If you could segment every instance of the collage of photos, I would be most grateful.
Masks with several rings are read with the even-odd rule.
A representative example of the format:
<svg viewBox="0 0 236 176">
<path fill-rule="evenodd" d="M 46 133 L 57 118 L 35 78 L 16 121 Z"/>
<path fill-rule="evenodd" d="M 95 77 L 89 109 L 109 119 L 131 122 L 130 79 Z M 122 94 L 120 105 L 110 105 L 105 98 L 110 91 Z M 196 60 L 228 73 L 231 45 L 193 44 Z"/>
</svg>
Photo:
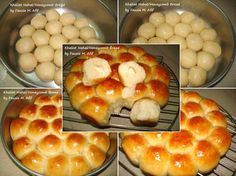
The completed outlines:
<svg viewBox="0 0 236 176">
<path fill-rule="evenodd" d="M 65 1 L 49 0 L 0 0 L 0 137 L 0 176 L 159 176 L 236 176 L 236 64 L 235 59 L 236 37 L 236 0 L 198 0 L 194 1 L 180 0 L 69 0 Z"/>
</svg>

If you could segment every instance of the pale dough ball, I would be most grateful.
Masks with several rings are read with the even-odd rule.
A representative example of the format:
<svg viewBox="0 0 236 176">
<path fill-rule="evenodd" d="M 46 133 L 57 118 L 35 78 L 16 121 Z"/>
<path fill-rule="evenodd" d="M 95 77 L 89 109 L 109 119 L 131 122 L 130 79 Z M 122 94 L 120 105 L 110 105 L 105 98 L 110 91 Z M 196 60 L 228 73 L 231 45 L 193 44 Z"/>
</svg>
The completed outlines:
<svg viewBox="0 0 236 176">
<path fill-rule="evenodd" d="M 19 33 L 21 37 L 31 37 L 33 33 L 35 30 L 35 29 L 32 25 L 28 24 L 24 25 L 23 25 L 20 30 Z"/>
<path fill-rule="evenodd" d="M 24 38 L 20 38 L 16 43 L 16 48 L 17 52 L 23 54 L 21 53 L 26 53 L 30 52 L 34 49 L 35 45 L 33 40 L 31 39 L 33 38 L 27 37 L 22 37 Z"/>
<path fill-rule="evenodd" d="M 75 22 L 76 18 L 73 14 L 69 13 L 63 13 L 60 17 L 60 22 L 64 25 L 71 25 Z"/>
<path fill-rule="evenodd" d="M 49 9 L 51 10 L 47 10 L 46 13 L 46 17 L 48 21 L 50 21 L 59 20 L 60 16 L 60 14 L 54 9 Z"/>
<path fill-rule="evenodd" d="M 66 37 L 60 34 L 54 34 L 56 35 L 52 35 L 49 40 L 49 43 L 53 48 L 54 49 L 56 50 L 62 48 L 62 44 L 67 43 L 67 41 Z"/>
<path fill-rule="evenodd" d="M 202 49 L 203 45 L 203 41 L 200 35 L 195 33 L 192 33 L 188 35 L 186 39 L 188 48 L 192 49 L 196 51 L 200 51 L 198 50 Z"/>
<path fill-rule="evenodd" d="M 80 18 L 76 20 L 75 20 L 74 24 L 77 28 L 81 28 L 84 27 L 89 26 L 89 21 L 85 18 Z"/>
<path fill-rule="evenodd" d="M 157 25 L 161 24 L 165 22 L 165 17 L 162 13 L 156 12 L 152 13 L 149 17 L 149 22 L 156 26 L 159 26 Z"/>
<path fill-rule="evenodd" d="M 209 53 L 204 51 L 202 51 L 198 53 L 197 56 L 197 65 L 201 67 L 207 71 L 209 71 L 214 67 L 215 63 L 215 59 L 212 54 Z"/>
<path fill-rule="evenodd" d="M 36 67 L 35 72 L 38 78 L 43 81 L 52 81 L 54 78 L 55 71 L 56 67 L 55 66 L 52 62 L 44 62 L 40 64 Z"/>
<path fill-rule="evenodd" d="M 202 68 L 198 66 L 194 66 L 196 67 L 192 67 L 189 71 L 189 75 L 188 76 L 190 85 L 193 86 L 200 86 L 204 84 L 206 82 L 207 78 L 207 74 L 206 70 L 205 70 Z"/>
<path fill-rule="evenodd" d="M 79 32 L 80 32 L 80 38 L 85 41 L 91 38 L 96 38 L 96 34 L 93 28 L 92 28 L 88 26 L 81 28 Z"/>
<path fill-rule="evenodd" d="M 167 40 L 167 39 L 171 37 L 174 33 L 172 26 L 166 23 L 162 23 L 164 24 L 160 24 L 156 29 L 156 36 Z"/>
<path fill-rule="evenodd" d="M 185 68 L 190 68 L 196 65 L 197 63 L 197 55 L 195 51 L 190 49 L 184 49 L 183 51 L 182 49 L 181 58 L 181 66 Z"/>
<path fill-rule="evenodd" d="M 150 38 L 148 41 L 148 43 L 154 43 L 152 44 L 157 43 L 166 43 L 166 40 L 163 39 L 158 37 L 153 37 L 154 38 Z"/>
<path fill-rule="evenodd" d="M 146 38 L 147 39 L 151 38 L 155 36 L 155 26 L 151 23 L 145 23 L 143 24 L 139 27 L 138 32 L 137 30 L 139 36 L 142 37 Z"/>
<path fill-rule="evenodd" d="M 148 42 L 146 38 L 142 37 L 136 37 L 133 41 L 132 43 L 137 44 L 147 43 Z"/>
<path fill-rule="evenodd" d="M 45 28 L 47 32 L 51 35 L 57 34 L 61 33 L 62 29 L 62 25 L 61 22 L 60 22 L 56 20 L 51 20 L 53 21 L 49 21 L 46 25 Z"/>
<path fill-rule="evenodd" d="M 49 41 L 50 35 L 44 30 L 37 30 L 32 34 L 32 38 L 36 46 L 45 45 L 47 45 Z"/>
<path fill-rule="evenodd" d="M 19 58 L 19 64 L 21 68 L 24 72 L 30 72 L 34 70 L 34 69 L 37 65 L 37 61 L 35 57 L 32 53 L 26 53 L 22 54 Z"/>
<path fill-rule="evenodd" d="M 79 29 L 76 27 L 72 25 L 67 25 L 62 28 L 62 33 L 66 38 L 70 40 L 71 39 L 79 37 Z"/>
<path fill-rule="evenodd" d="M 76 38 L 69 40 L 68 44 L 69 43 L 84 43 L 84 41 L 78 38 Z"/>
<path fill-rule="evenodd" d="M 182 13 L 181 16 L 181 22 L 183 23 L 190 24 L 196 17 L 192 12 L 186 11 Z"/>
<path fill-rule="evenodd" d="M 33 28 L 40 29 L 44 28 L 47 22 L 47 18 L 43 15 L 37 15 L 31 19 L 31 25 L 35 27 Z"/>
<path fill-rule="evenodd" d="M 197 18 L 195 19 L 191 22 L 191 26 L 194 33 L 200 33 L 204 28 L 208 27 L 207 23 L 202 19 L 201 18 Z"/>
<path fill-rule="evenodd" d="M 202 38 L 202 39 L 206 41 L 207 40 L 215 40 L 217 36 L 217 34 L 215 30 L 211 28 L 205 28 L 207 29 L 203 29 L 200 34 Z"/>
<path fill-rule="evenodd" d="M 214 54 L 212 55 L 216 58 L 220 56 L 221 54 L 221 49 L 220 45 L 216 42 L 212 41 L 205 41 L 203 45 L 203 51 L 210 52 L 208 53 Z"/>
<path fill-rule="evenodd" d="M 102 41 L 96 38 L 91 38 L 87 40 L 86 39 L 86 43 L 93 44 L 99 44 L 104 43 Z"/>
<path fill-rule="evenodd" d="M 179 24 L 180 19 L 180 15 L 175 11 L 169 11 L 171 12 L 167 12 L 165 15 L 165 17 L 166 23 L 167 23 L 173 26 L 175 26 L 178 22 Z"/>
<path fill-rule="evenodd" d="M 58 69 L 57 71 L 56 69 L 54 76 L 54 80 L 57 85 L 61 85 L 62 83 L 62 69 Z"/>
<path fill-rule="evenodd" d="M 35 50 L 34 54 L 38 62 L 45 62 L 52 61 L 54 57 L 54 51 L 52 47 L 48 45 L 42 45 L 38 47 Z"/>
<path fill-rule="evenodd" d="M 63 63 L 62 62 L 62 49 L 59 49 L 55 51 L 54 56 L 54 62 L 57 67 L 62 67 Z"/>
<path fill-rule="evenodd" d="M 174 27 L 175 34 L 183 37 L 186 37 L 192 30 L 191 26 L 189 24 L 179 23 Z"/>
<path fill-rule="evenodd" d="M 188 69 L 181 68 L 180 70 L 181 72 L 181 86 L 184 87 L 188 85 L 189 84 L 188 75 Z"/>
<path fill-rule="evenodd" d="M 185 38 L 182 37 L 178 35 L 174 35 L 168 39 L 167 43 L 171 43 L 174 44 L 172 43 L 176 44 L 180 44 L 180 48 L 181 50 L 186 48 L 187 46 L 187 44 Z"/>
</svg>

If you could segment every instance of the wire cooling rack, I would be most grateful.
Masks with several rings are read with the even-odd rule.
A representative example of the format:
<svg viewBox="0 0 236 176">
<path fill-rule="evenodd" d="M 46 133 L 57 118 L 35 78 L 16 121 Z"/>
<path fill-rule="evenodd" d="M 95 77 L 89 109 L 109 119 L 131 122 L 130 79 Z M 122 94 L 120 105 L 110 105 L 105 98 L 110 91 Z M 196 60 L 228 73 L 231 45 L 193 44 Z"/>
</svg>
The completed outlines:
<svg viewBox="0 0 236 176">
<path fill-rule="evenodd" d="M 174 125 L 176 121 L 179 121 L 179 84 L 178 80 L 176 76 L 169 66 L 163 62 L 163 56 L 155 56 L 161 64 L 169 70 L 170 76 L 169 95 L 170 95 L 168 103 L 162 110 L 161 108 L 160 118 L 156 126 L 152 127 L 146 127 L 136 126 L 131 123 L 129 115 L 131 111 L 127 109 L 123 109 L 119 114 L 111 114 L 110 121 L 109 125 L 104 128 L 99 128 L 93 125 L 85 119 L 82 118 L 79 113 L 73 109 L 70 103 L 68 94 L 64 87 L 63 92 L 63 130 L 71 129 L 77 131 L 86 130 L 97 131 L 101 130 L 112 131 L 135 130 L 142 131 L 179 131 L 179 125 Z M 63 76 L 64 81 L 66 76 L 70 71 L 72 65 L 78 58 L 73 58 L 68 61 L 64 66 Z"/>
</svg>

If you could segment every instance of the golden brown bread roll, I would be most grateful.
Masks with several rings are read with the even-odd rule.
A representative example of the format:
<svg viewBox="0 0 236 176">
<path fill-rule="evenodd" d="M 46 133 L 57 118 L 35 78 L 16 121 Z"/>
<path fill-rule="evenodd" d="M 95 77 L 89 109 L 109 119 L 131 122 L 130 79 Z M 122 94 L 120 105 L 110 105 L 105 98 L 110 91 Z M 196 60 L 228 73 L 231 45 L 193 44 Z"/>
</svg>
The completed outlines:
<svg viewBox="0 0 236 176">
<path fill-rule="evenodd" d="M 145 50 L 143 48 L 135 46 L 128 48 L 128 52 L 132 54 L 136 57 L 136 59 L 140 58 L 141 56 L 145 54 Z"/>
<path fill-rule="evenodd" d="M 158 80 L 164 83 L 168 86 L 170 82 L 170 76 L 169 72 L 165 67 L 160 64 L 153 66 L 152 69 L 152 79 L 154 80 Z"/>
<path fill-rule="evenodd" d="M 27 135 L 30 139 L 38 141 L 42 139 L 44 137 L 49 133 L 49 127 L 48 123 L 44 120 L 35 120 L 31 122 L 28 128 L 28 132 Z"/>
<path fill-rule="evenodd" d="M 143 63 L 151 67 L 159 64 L 158 63 L 158 62 L 155 57 L 149 54 L 143 54 L 140 58 L 136 59 L 139 61 L 137 62 Z"/>
<path fill-rule="evenodd" d="M 68 167 L 70 167 L 69 171 L 70 169 L 70 174 L 68 175 L 73 176 L 80 176 L 84 175 L 90 171 L 91 169 L 91 168 L 84 156 L 73 156 L 75 157 L 71 157 L 70 162 L 70 166 Z"/>
<path fill-rule="evenodd" d="M 227 127 L 227 124 L 225 116 L 219 111 L 212 111 L 208 113 L 207 112 L 206 118 L 213 124 L 211 125 L 218 126 Z"/>
<path fill-rule="evenodd" d="M 135 60 L 135 56 L 133 54 L 126 52 L 124 53 L 120 53 L 117 57 L 116 62 L 118 63 L 122 63 L 130 61 L 134 61 Z"/>
<path fill-rule="evenodd" d="M 75 61 L 70 69 L 71 72 L 82 72 L 83 68 L 83 63 L 86 61 L 83 59 L 79 59 Z"/>
<path fill-rule="evenodd" d="M 81 154 L 82 153 L 84 148 L 87 143 L 86 138 L 82 135 L 78 133 L 79 134 L 75 133 L 71 133 L 73 134 L 69 134 L 67 138 L 65 139 L 64 144 L 64 149 L 65 153 L 72 155 L 75 154 L 79 154 L 77 153 Z"/>
<path fill-rule="evenodd" d="M 208 99 L 204 99 L 200 101 L 200 105 L 202 108 L 205 114 L 209 113 L 207 112 L 215 111 L 219 111 L 219 107 L 218 107 L 217 103 L 212 100 Z"/>
<path fill-rule="evenodd" d="M 56 106 L 52 105 L 46 105 L 39 108 L 39 118 L 47 121 L 50 122 L 56 118 L 60 117 L 60 112 Z"/>
<path fill-rule="evenodd" d="M 181 109 L 185 114 L 187 118 L 191 118 L 197 116 L 204 116 L 204 113 L 201 107 L 198 103 L 193 102 L 189 102 L 185 104 L 184 104 Z"/>
<path fill-rule="evenodd" d="M 160 146 L 164 147 L 166 143 L 169 138 L 170 134 L 166 132 L 149 132 L 147 133 L 143 133 L 143 135 L 148 142 L 151 146 Z"/>
<path fill-rule="evenodd" d="M 83 75 L 82 72 L 78 71 L 79 72 L 70 72 L 67 76 L 65 80 L 65 85 L 66 89 L 70 92 L 76 85 L 82 82 Z"/>
<path fill-rule="evenodd" d="M 107 134 L 101 132 L 98 132 L 90 134 L 89 139 L 90 143 L 91 143 L 99 147 L 102 151 L 107 152 L 109 148 L 110 144 L 110 140 L 108 136 L 107 135 Z"/>
<path fill-rule="evenodd" d="M 28 129 L 29 121 L 27 119 L 23 118 L 17 118 L 13 120 L 12 121 L 10 127 L 10 134 L 13 140 L 15 140 L 26 135 Z"/>
<path fill-rule="evenodd" d="M 30 105 L 32 104 L 25 106 L 21 111 L 19 115 L 19 117 L 25 118 L 30 120 L 34 120 L 36 117 L 36 113 L 38 109 L 38 107 L 34 104 Z"/>
<path fill-rule="evenodd" d="M 181 102 L 185 104 L 188 102 L 193 102 L 198 103 L 200 102 L 202 98 L 197 92 L 189 91 L 187 92 L 181 91 Z"/>
<path fill-rule="evenodd" d="M 35 146 L 34 142 L 29 139 L 30 138 L 24 137 L 22 137 L 18 139 L 13 142 L 13 151 L 17 158 L 21 159 L 22 158 L 29 153 L 34 150 L 35 147 L 34 144 Z"/>
<path fill-rule="evenodd" d="M 69 162 L 68 157 L 62 154 L 49 158 L 47 163 L 46 170 L 45 174 L 48 176 L 56 176 L 54 175 L 60 176 L 64 176 L 68 175 L 69 170 L 68 165 L 69 167 Z"/>
</svg>

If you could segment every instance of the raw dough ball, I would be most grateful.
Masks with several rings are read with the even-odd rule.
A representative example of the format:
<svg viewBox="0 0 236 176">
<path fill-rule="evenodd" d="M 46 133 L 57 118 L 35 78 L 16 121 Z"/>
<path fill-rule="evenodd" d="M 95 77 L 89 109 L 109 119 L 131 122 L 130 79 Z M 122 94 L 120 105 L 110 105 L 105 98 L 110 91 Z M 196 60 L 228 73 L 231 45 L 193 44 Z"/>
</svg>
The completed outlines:
<svg viewBox="0 0 236 176">
<path fill-rule="evenodd" d="M 181 58 L 181 66 L 185 68 L 190 68 L 196 65 L 197 63 L 197 55 L 195 51 L 190 49 L 184 49 L 183 51 L 182 49 Z"/>
<path fill-rule="evenodd" d="M 31 19 L 31 25 L 35 27 L 36 29 L 40 29 L 44 28 L 47 22 L 47 18 L 45 16 L 41 15 L 37 15 Z"/>
<path fill-rule="evenodd" d="M 179 23 L 175 26 L 174 30 L 176 35 L 183 36 L 181 37 L 186 37 L 192 30 L 191 26 L 189 24 Z"/>
<path fill-rule="evenodd" d="M 47 10 L 46 13 L 46 17 L 48 21 L 52 21 L 57 20 L 60 18 L 60 14 L 54 9 L 49 9 L 51 10 Z"/>
<path fill-rule="evenodd" d="M 148 43 L 166 43 L 166 40 L 163 39 L 158 37 L 154 37 L 150 39 L 149 38 Z"/>
<path fill-rule="evenodd" d="M 181 22 L 184 23 L 189 24 L 197 17 L 191 12 L 186 11 L 182 13 L 181 16 Z"/>
<path fill-rule="evenodd" d="M 54 51 L 52 47 L 48 45 L 44 45 L 37 47 L 35 50 L 34 54 L 38 62 L 45 62 L 52 61 L 54 56 Z"/>
<path fill-rule="evenodd" d="M 60 22 L 56 20 L 51 20 L 53 21 L 49 21 L 46 25 L 45 28 L 48 33 L 52 35 L 61 33 L 62 27 L 62 26 L 61 22 Z"/>
<path fill-rule="evenodd" d="M 209 52 L 209 53 L 213 54 L 215 58 L 219 57 L 221 54 L 221 49 L 220 45 L 216 42 L 212 41 L 205 41 L 203 45 L 203 51 Z"/>
<path fill-rule="evenodd" d="M 35 29 L 32 25 L 28 24 L 24 25 L 23 25 L 20 30 L 19 33 L 21 37 L 31 37 L 33 33 L 35 30 Z"/>
<path fill-rule="evenodd" d="M 161 38 L 166 39 L 166 40 L 172 36 L 174 32 L 172 26 L 166 23 L 162 23 L 164 24 L 161 24 L 157 27 L 156 32 L 156 36 L 160 37 Z"/>
<path fill-rule="evenodd" d="M 94 44 L 98 44 L 103 43 L 102 41 L 96 38 L 91 38 L 87 40 L 86 43 Z"/>
<path fill-rule="evenodd" d="M 62 48 L 62 44 L 67 43 L 67 41 L 66 37 L 60 34 L 54 34 L 56 35 L 52 35 L 49 40 L 49 43 L 53 48 L 54 49 L 56 50 Z"/>
<path fill-rule="evenodd" d="M 71 39 L 79 37 L 79 29 L 76 27 L 72 25 L 67 25 L 62 28 L 62 33 L 67 39 Z"/>
<path fill-rule="evenodd" d="M 203 85 L 206 81 L 207 77 L 207 72 L 202 68 L 198 66 L 194 66 L 196 67 L 192 67 L 189 71 L 189 82 L 191 86 L 199 86 Z"/>
<path fill-rule="evenodd" d="M 68 43 L 84 43 L 84 41 L 78 38 L 73 38 L 75 39 L 71 39 Z"/>
<path fill-rule="evenodd" d="M 137 30 L 139 36 L 142 37 L 146 38 L 147 39 L 151 38 L 155 36 L 155 26 L 151 23 L 145 23 L 143 24 L 139 27 L 138 32 Z"/>
<path fill-rule="evenodd" d="M 215 40 L 217 36 L 217 34 L 215 30 L 211 28 L 206 28 L 208 29 L 203 29 L 200 34 L 203 40 Z"/>
<path fill-rule="evenodd" d="M 62 69 L 58 69 L 57 71 L 56 69 L 54 76 L 54 80 L 57 85 L 61 85 L 62 83 Z"/>
<path fill-rule="evenodd" d="M 207 52 L 202 51 L 198 53 L 197 56 L 197 65 L 201 67 L 207 71 L 209 71 L 214 67 L 215 63 L 215 59 L 212 54 L 211 54 Z"/>
<path fill-rule="evenodd" d="M 70 25 L 71 23 L 71 25 L 75 22 L 76 18 L 73 14 L 69 13 L 65 13 L 61 15 L 60 18 L 60 22 L 64 25 Z"/>
<path fill-rule="evenodd" d="M 81 28 L 80 31 L 80 38 L 85 41 L 91 38 L 96 38 L 96 34 L 93 28 L 92 28 L 88 26 Z"/>
<path fill-rule="evenodd" d="M 181 72 L 181 86 L 183 87 L 187 86 L 189 82 L 188 77 L 188 69 L 181 68 L 180 70 Z"/>
<path fill-rule="evenodd" d="M 30 52 L 34 49 L 35 45 L 33 40 L 31 39 L 33 38 L 27 37 L 22 37 L 24 38 L 20 38 L 16 43 L 16 48 L 17 52 L 23 54 L 21 53 L 26 53 Z"/>
<path fill-rule="evenodd" d="M 44 30 L 39 30 L 35 31 L 32 35 L 32 38 L 36 46 L 45 45 L 47 45 L 49 41 L 50 35 Z"/>
<path fill-rule="evenodd" d="M 138 37 L 134 39 L 132 43 L 138 44 L 147 43 L 147 39 L 143 37 Z"/>
<path fill-rule="evenodd" d="M 186 48 L 187 46 L 186 41 L 183 37 L 176 35 L 174 35 L 168 39 L 167 43 L 175 43 L 180 44 L 180 46 L 181 50 Z"/>
<path fill-rule="evenodd" d="M 196 51 L 200 51 L 198 50 L 202 49 L 203 45 L 203 41 L 200 35 L 195 33 L 192 33 L 188 35 L 186 39 L 188 48 L 192 49 Z"/>
<path fill-rule="evenodd" d="M 87 26 L 89 26 L 89 21 L 85 18 L 80 18 L 76 20 L 75 20 L 74 24 L 77 28 L 81 28 Z"/>
<path fill-rule="evenodd" d="M 201 18 L 197 18 L 193 20 L 191 24 L 191 26 L 193 30 L 193 32 L 198 33 L 199 33 L 205 28 L 208 26 L 206 22 L 202 19 Z"/>
<path fill-rule="evenodd" d="M 24 72 L 30 72 L 34 70 L 34 69 L 37 65 L 37 61 L 33 54 L 31 53 L 25 53 L 21 55 L 19 59 L 19 64 L 21 68 Z"/>
<path fill-rule="evenodd" d="M 168 12 L 165 14 L 166 22 L 167 23 L 173 26 L 175 26 L 178 22 L 179 24 L 180 19 L 180 15 L 175 11 L 172 11 Z"/>
<path fill-rule="evenodd" d="M 56 68 L 54 64 L 50 62 L 44 62 L 40 64 L 36 67 L 35 72 L 39 79 L 43 81 L 52 81 L 54 78 L 55 70 Z"/>
<path fill-rule="evenodd" d="M 55 51 L 54 56 L 54 62 L 57 67 L 62 67 L 63 63 L 62 62 L 62 49 L 59 49 Z"/>
<path fill-rule="evenodd" d="M 163 14 L 158 12 L 156 12 L 152 13 L 149 17 L 149 22 L 156 26 L 158 26 L 160 24 L 165 22 L 165 18 Z"/>
</svg>

